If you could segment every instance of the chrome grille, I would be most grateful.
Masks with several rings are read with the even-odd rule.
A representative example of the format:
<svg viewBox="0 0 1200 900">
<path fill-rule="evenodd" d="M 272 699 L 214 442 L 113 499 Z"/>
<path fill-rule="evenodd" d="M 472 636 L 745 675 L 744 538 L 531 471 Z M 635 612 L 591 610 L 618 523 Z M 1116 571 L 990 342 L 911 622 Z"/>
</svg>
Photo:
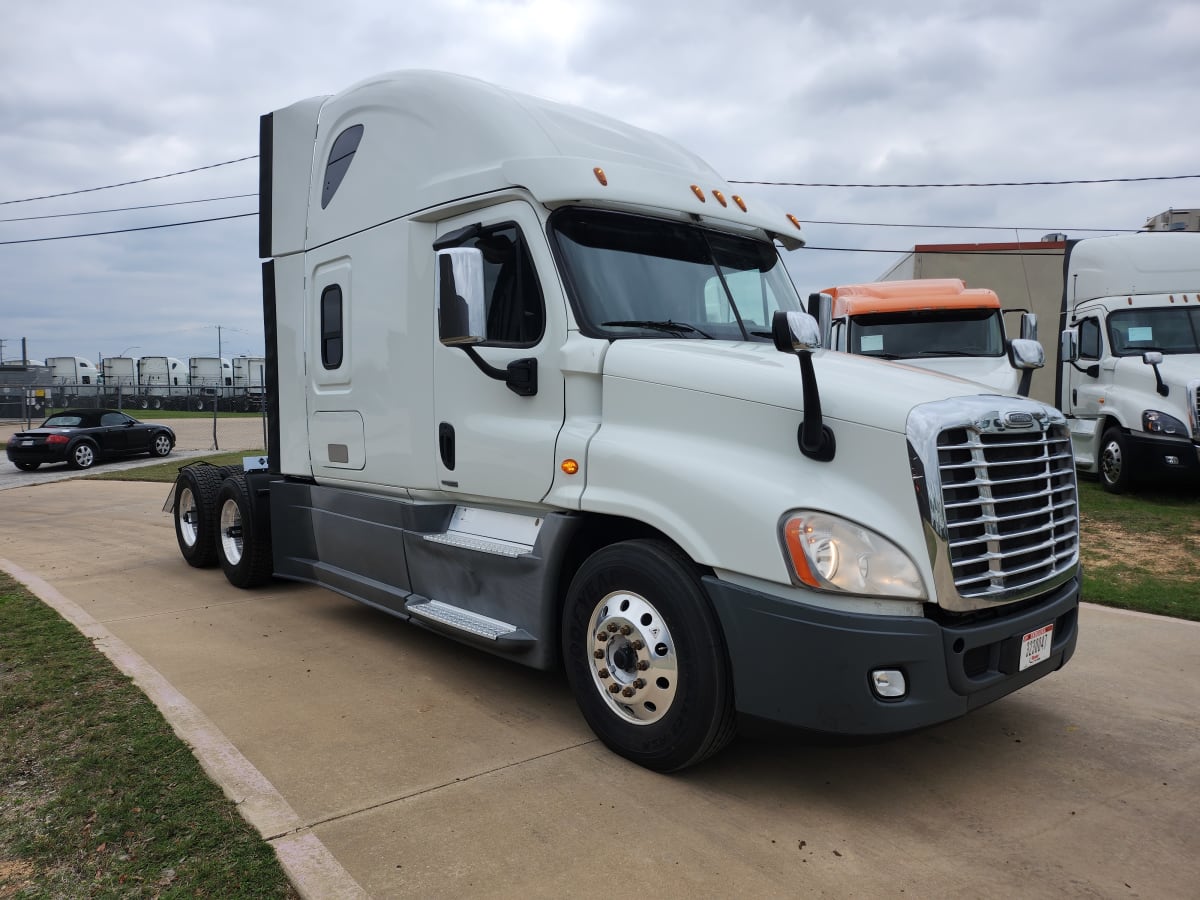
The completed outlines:
<svg viewBox="0 0 1200 900">
<path fill-rule="evenodd" d="M 970 611 L 1036 597 L 1058 587 L 1077 573 L 1079 548 L 1078 501 L 1070 433 L 1061 411 L 1025 398 L 978 395 L 919 405 L 910 413 L 907 428 L 915 492 L 925 526 L 938 606 L 954 611 Z"/>
<path fill-rule="evenodd" d="M 953 579 L 960 597 L 1003 595 L 1044 582 L 1076 564 L 1078 549 L 1078 511 L 1073 459 L 1068 430 L 1063 426 L 1053 426 L 1043 434 L 1034 432 L 983 433 L 964 427 L 943 431 L 938 437 L 938 463 Z"/>
</svg>

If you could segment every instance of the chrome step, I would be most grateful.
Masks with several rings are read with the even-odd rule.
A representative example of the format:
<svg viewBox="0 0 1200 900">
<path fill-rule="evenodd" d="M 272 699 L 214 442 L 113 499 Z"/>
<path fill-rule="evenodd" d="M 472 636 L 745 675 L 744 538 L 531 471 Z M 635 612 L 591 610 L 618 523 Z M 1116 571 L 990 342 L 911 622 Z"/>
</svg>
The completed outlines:
<svg viewBox="0 0 1200 900">
<path fill-rule="evenodd" d="M 514 558 L 529 554 L 532 550 L 532 546 L 512 542 L 451 531 L 423 535 L 426 541 L 502 556 Z"/>
<path fill-rule="evenodd" d="M 435 600 L 414 598 L 405 604 L 405 610 L 411 615 L 421 620 L 442 625 L 455 630 L 493 641 L 520 644 L 532 643 L 534 639 L 526 632 L 511 624 Z"/>
</svg>

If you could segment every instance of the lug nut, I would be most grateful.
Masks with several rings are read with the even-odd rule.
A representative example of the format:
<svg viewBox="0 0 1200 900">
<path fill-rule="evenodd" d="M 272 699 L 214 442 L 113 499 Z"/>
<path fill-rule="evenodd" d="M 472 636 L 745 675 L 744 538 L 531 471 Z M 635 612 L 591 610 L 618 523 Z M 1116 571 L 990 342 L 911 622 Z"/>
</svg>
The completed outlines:
<svg viewBox="0 0 1200 900">
<path fill-rule="evenodd" d="M 610 622 L 607 626 L 607 630 L 612 633 L 616 633 L 620 627 L 618 623 L 614 622 Z"/>
<path fill-rule="evenodd" d="M 608 679 L 610 676 L 610 671 L 606 668 L 601 668 L 597 673 L 601 679 Z"/>
<path fill-rule="evenodd" d="M 627 636 L 632 633 L 632 628 L 628 624 L 620 626 L 620 634 Z"/>
<path fill-rule="evenodd" d="M 649 660 L 638 660 L 636 667 L 639 671 L 643 671 L 647 670 L 650 666 Z"/>
<path fill-rule="evenodd" d="M 609 691 L 615 694 L 620 692 L 621 688 L 619 684 L 614 683 L 609 686 Z"/>
<path fill-rule="evenodd" d="M 645 646 L 644 642 L 640 639 L 636 639 L 630 642 L 630 646 L 636 651 L 641 651 Z"/>
<path fill-rule="evenodd" d="M 605 651 L 601 649 L 597 649 L 592 652 L 595 659 L 603 659 L 605 656 Z"/>
<path fill-rule="evenodd" d="M 602 631 L 596 635 L 597 640 L 601 642 L 607 641 L 609 636 L 606 632 Z"/>
<path fill-rule="evenodd" d="M 645 687 L 647 683 L 645 680 L 646 679 L 638 678 L 632 683 L 633 688 L 637 689 L 641 689 Z"/>
<path fill-rule="evenodd" d="M 625 688 L 621 692 L 622 696 L 629 698 L 635 695 L 635 689 L 631 686 Z"/>
</svg>

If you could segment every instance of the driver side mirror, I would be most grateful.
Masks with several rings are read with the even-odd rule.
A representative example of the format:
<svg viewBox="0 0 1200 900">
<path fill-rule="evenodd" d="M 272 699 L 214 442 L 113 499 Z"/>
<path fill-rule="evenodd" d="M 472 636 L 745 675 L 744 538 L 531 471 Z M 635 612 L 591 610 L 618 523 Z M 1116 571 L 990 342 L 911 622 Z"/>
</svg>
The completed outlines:
<svg viewBox="0 0 1200 900">
<path fill-rule="evenodd" d="M 1065 329 L 1060 336 L 1060 357 L 1063 362 L 1068 363 L 1075 363 L 1079 358 L 1078 335 L 1076 329 Z"/>
<path fill-rule="evenodd" d="M 1035 340 L 1017 338 L 1010 341 L 1009 346 L 1011 366 L 1016 369 L 1035 369 L 1043 367 L 1045 363 L 1045 351 L 1041 344 Z"/>
<path fill-rule="evenodd" d="M 803 350 L 811 351 L 822 347 L 822 337 L 820 327 L 816 318 L 804 312 L 780 310 L 775 313 L 772 322 L 772 335 L 776 349 L 781 352 L 792 353 Z"/>
<path fill-rule="evenodd" d="M 457 346 L 481 343 L 486 340 L 486 322 L 483 253 L 476 248 L 452 248 L 436 251 L 439 341 L 445 346 Z"/>
</svg>

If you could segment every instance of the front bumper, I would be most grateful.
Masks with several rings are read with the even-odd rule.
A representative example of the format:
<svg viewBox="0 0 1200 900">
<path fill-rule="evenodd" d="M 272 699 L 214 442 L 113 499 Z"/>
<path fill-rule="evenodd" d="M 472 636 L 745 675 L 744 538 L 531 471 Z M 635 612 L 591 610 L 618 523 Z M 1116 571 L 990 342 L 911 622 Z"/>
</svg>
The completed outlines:
<svg viewBox="0 0 1200 900">
<path fill-rule="evenodd" d="M 1192 477 L 1200 476 L 1200 447 L 1187 438 L 1170 437 L 1144 432 L 1129 432 L 1130 449 L 1136 472 L 1157 476 L 1174 474 Z"/>
<path fill-rule="evenodd" d="M 1077 614 L 1080 590 L 1078 576 L 1034 605 L 1025 605 L 1016 613 L 947 626 L 928 618 L 890 617 L 840 612 L 804 605 L 706 577 L 703 581 L 723 627 L 732 666 L 737 710 L 743 714 L 812 730 L 847 735 L 899 733 L 953 719 L 1016 690 L 1060 668 L 1073 654 L 1077 638 Z M 1049 659 L 1017 672 L 1021 636 L 1051 623 L 1055 624 Z M 877 669 L 900 669 L 908 684 L 908 694 L 900 700 L 881 700 L 871 691 L 870 672 Z"/>
</svg>

